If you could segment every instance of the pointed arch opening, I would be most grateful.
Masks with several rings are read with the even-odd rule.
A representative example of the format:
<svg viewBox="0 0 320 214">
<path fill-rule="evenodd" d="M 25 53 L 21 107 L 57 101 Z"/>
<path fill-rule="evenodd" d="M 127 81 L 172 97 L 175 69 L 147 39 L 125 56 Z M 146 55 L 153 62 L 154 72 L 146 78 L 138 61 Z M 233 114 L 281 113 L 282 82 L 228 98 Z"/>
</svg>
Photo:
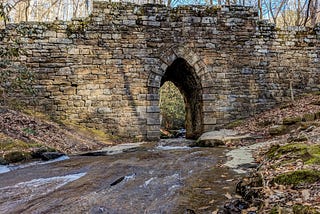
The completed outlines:
<svg viewBox="0 0 320 214">
<path fill-rule="evenodd" d="M 173 62 L 166 70 L 161 80 L 161 86 L 168 81 L 172 82 L 179 90 L 183 96 L 185 105 L 185 118 L 186 138 L 191 139 L 196 139 L 202 134 L 203 130 L 203 114 L 202 89 L 201 82 L 194 69 L 185 59 L 181 58 L 176 58 Z"/>
</svg>

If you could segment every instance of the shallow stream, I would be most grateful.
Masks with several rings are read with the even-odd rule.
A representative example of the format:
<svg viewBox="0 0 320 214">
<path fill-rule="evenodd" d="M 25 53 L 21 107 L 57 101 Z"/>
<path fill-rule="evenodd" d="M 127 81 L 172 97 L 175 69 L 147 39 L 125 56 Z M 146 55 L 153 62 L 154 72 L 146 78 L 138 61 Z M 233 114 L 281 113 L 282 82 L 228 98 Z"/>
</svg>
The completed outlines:
<svg viewBox="0 0 320 214">
<path fill-rule="evenodd" d="M 221 164 L 226 161 L 227 148 L 191 148 L 187 146 L 192 142 L 181 139 L 161 141 L 153 144 L 149 143 L 143 144 L 125 145 L 104 150 L 70 157 L 60 161 L 43 164 L 33 164 L 0 174 L 0 213 L 107 213 L 114 214 L 119 213 L 123 214 L 146 213 L 211 213 L 221 207 L 227 199 L 228 194 L 234 194 L 234 187 L 237 182 L 239 175 Z"/>
</svg>

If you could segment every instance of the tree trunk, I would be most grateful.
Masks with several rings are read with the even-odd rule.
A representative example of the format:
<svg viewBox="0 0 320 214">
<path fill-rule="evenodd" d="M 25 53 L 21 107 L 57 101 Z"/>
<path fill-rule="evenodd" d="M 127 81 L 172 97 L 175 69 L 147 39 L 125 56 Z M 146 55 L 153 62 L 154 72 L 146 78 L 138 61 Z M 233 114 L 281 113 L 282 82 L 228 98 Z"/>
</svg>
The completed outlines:
<svg viewBox="0 0 320 214">
<path fill-rule="evenodd" d="M 29 13 L 30 4 L 30 0 L 27 0 L 26 3 L 25 16 L 25 21 L 28 21 Z"/>
<path fill-rule="evenodd" d="M 263 15 L 262 4 L 261 0 L 258 0 L 258 4 L 259 14 L 259 18 L 262 19 L 263 19 Z"/>
<path fill-rule="evenodd" d="M 311 26 L 315 26 L 317 19 L 318 2 L 318 1 L 319 0 L 314 0 L 314 4 L 312 5 L 311 16 Z"/>
</svg>

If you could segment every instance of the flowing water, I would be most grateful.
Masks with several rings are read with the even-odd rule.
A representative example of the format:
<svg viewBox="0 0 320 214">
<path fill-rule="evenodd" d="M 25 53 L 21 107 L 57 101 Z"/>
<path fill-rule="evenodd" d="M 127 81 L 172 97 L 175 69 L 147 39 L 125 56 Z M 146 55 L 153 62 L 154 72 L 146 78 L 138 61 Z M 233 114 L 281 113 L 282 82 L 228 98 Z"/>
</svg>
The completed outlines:
<svg viewBox="0 0 320 214">
<path fill-rule="evenodd" d="M 130 144 L 105 150 L 70 157 L 61 161 L 44 164 L 32 164 L 9 171 L 0 174 L 0 213 L 115 213 L 127 214 L 142 213 L 211 213 L 221 207 L 227 199 L 226 195 L 234 193 L 237 174 L 221 164 L 225 159 L 226 154 L 229 150 L 225 148 L 188 148 L 190 141 L 181 139 L 160 141 L 156 144 Z"/>
</svg>

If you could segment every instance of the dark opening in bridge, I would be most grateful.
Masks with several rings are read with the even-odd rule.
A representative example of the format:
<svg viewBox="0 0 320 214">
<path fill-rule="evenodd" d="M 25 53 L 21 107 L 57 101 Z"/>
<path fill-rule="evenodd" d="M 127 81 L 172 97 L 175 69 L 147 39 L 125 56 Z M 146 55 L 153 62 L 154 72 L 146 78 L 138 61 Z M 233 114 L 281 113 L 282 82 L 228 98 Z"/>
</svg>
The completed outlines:
<svg viewBox="0 0 320 214">
<path fill-rule="evenodd" d="M 202 88 L 200 80 L 196 74 L 194 68 L 189 65 L 187 61 L 181 58 L 177 58 L 167 69 L 161 81 L 161 87 L 166 81 L 171 81 L 179 90 L 182 94 L 184 98 L 185 106 L 185 117 L 186 137 L 190 139 L 196 139 L 202 134 L 203 130 L 203 123 L 202 100 Z"/>
</svg>

